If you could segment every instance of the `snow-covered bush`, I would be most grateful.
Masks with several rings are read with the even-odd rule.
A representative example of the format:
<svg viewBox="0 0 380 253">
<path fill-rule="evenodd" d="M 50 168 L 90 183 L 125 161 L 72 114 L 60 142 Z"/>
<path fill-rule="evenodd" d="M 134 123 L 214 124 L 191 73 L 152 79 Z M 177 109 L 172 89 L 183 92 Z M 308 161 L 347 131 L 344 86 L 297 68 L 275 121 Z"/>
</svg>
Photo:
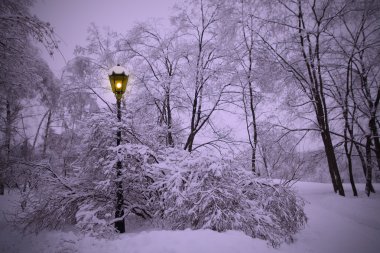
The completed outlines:
<svg viewBox="0 0 380 253">
<path fill-rule="evenodd" d="M 268 240 L 273 246 L 277 246 L 283 242 L 291 242 L 295 233 L 303 227 L 307 220 L 306 216 L 303 210 L 304 203 L 290 188 L 257 179 L 250 173 L 241 168 L 231 166 L 232 162 L 228 159 L 196 153 L 190 153 L 183 151 L 169 150 L 165 160 L 153 166 L 156 168 L 155 181 L 150 188 L 157 193 L 159 198 L 157 211 L 156 215 L 168 221 L 172 229 L 183 229 L 187 228 L 198 229 L 210 229 L 218 231 L 235 230 L 240 230 L 251 236 Z"/>
<path fill-rule="evenodd" d="M 113 226 L 116 198 L 116 164 L 118 160 L 122 160 L 122 178 L 124 189 L 124 210 L 126 214 L 133 213 L 146 218 L 151 216 L 147 208 L 147 202 L 148 198 L 147 187 L 152 180 L 145 168 L 154 161 L 153 151 L 145 145 L 136 143 L 132 132 L 127 133 L 126 125 L 120 124 L 108 113 L 95 114 L 84 124 L 80 134 L 83 138 L 79 149 L 81 150 L 80 156 L 72 165 L 68 174 L 64 174 L 61 168 L 56 168 L 46 162 L 36 163 L 32 171 L 39 182 L 37 187 L 27 189 L 22 200 L 25 207 L 15 219 L 27 229 L 36 232 L 46 229 L 54 229 L 63 227 L 68 224 L 74 224 L 81 230 L 87 233 L 101 236 L 108 235 L 115 231 Z M 115 133 L 119 125 L 123 131 L 124 141 L 121 145 L 116 147 Z"/>
<path fill-rule="evenodd" d="M 304 202 L 288 187 L 255 178 L 250 172 L 236 166 L 228 159 L 175 149 L 167 149 L 158 153 L 141 144 L 125 144 L 116 148 L 111 146 L 101 152 L 107 153 L 93 168 L 104 168 L 98 173 L 89 168 L 76 173 L 76 178 L 65 178 L 60 176 L 49 167 L 41 168 L 40 179 L 46 182 L 29 193 L 25 210 L 19 217 L 21 222 L 34 232 L 47 228 L 59 228 L 69 223 L 74 224 L 83 231 L 96 235 L 105 236 L 113 233 L 115 195 L 114 172 L 113 168 L 117 156 L 124 158 L 123 179 L 125 196 L 125 215 L 133 213 L 146 218 L 155 218 L 163 221 L 170 229 L 211 229 L 216 231 L 239 230 L 250 236 L 266 240 L 274 246 L 278 246 L 283 242 L 292 242 L 294 234 L 303 227 L 307 220 L 303 210 Z"/>
<path fill-rule="evenodd" d="M 67 224 L 71 224 L 75 223 L 75 215 L 78 209 L 79 203 L 83 202 L 86 198 L 90 198 L 93 193 L 90 191 L 82 191 L 86 188 L 77 188 L 81 185 L 75 182 L 59 176 L 51 167 L 49 164 L 40 163 L 33 166 L 34 177 L 38 178 L 38 183 L 32 188 L 28 188 L 21 194 L 21 204 L 22 210 L 16 214 L 15 221 L 23 226 L 24 230 L 35 232 L 38 232 L 44 229 L 56 229 L 61 228 Z"/>
<path fill-rule="evenodd" d="M 307 221 L 307 217 L 303 209 L 304 205 L 304 201 L 299 197 L 287 186 L 282 185 L 255 179 L 245 173 L 244 177 L 245 183 L 238 185 L 243 188 L 244 195 L 249 206 L 245 213 L 246 215 L 245 219 L 247 222 L 241 229 L 247 234 L 253 237 L 261 238 L 269 241 L 273 246 L 277 246 L 283 242 L 293 242 L 295 234 L 302 229 Z"/>
<path fill-rule="evenodd" d="M 194 152 L 190 153 L 181 149 L 152 147 L 137 140 L 131 129 L 127 129 L 125 124 L 121 124 L 124 140 L 119 147 L 115 145 L 114 133 L 109 129 L 117 130 L 118 123 L 111 118 L 101 114 L 93 116 L 83 129 L 83 136 L 81 157 L 73 164 L 72 172 L 66 175 L 59 172 L 59 168 L 54 168 L 49 164 L 38 164 L 34 170 L 39 181 L 38 185 L 25 192 L 23 212 L 18 216 L 19 222 L 34 231 L 59 228 L 72 223 L 84 232 L 99 236 L 107 236 L 114 233 L 116 193 L 116 180 L 122 180 L 124 193 L 124 209 L 125 217 L 132 213 L 147 219 L 153 218 L 157 221 L 161 221 L 172 229 L 211 229 L 216 231 L 239 230 L 250 236 L 264 239 L 276 246 L 283 242 L 292 242 L 294 234 L 302 228 L 306 221 L 306 217 L 303 211 L 303 201 L 295 195 L 290 188 L 255 178 L 252 173 L 239 166 L 230 159 L 203 153 Z M 121 177 L 116 175 L 116 161 L 122 161 Z"/>
</svg>

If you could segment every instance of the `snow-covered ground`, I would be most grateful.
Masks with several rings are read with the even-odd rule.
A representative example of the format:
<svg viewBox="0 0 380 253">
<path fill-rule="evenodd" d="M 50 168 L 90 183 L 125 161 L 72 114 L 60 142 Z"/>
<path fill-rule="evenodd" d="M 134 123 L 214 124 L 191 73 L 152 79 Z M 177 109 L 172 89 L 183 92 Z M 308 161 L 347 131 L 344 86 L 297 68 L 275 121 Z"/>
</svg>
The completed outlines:
<svg viewBox="0 0 380 253">
<path fill-rule="evenodd" d="M 375 189 L 378 193 L 371 195 L 369 199 L 363 194 L 364 185 L 357 185 L 361 195 L 357 198 L 352 197 L 349 185 L 344 185 L 348 196 L 344 198 L 332 193 L 332 184 L 298 182 L 295 186 L 301 196 L 307 200 L 306 211 L 309 220 L 305 229 L 298 234 L 295 242 L 289 245 L 284 244 L 278 249 L 274 249 L 267 245 L 265 241 L 251 238 L 238 231 L 230 231 L 223 233 L 218 233 L 210 230 L 158 231 L 151 230 L 146 225 L 142 228 L 137 223 L 129 224 L 129 232 L 111 240 L 98 239 L 72 232 L 51 231 L 42 233 L 22 236 L 20 232 L 12 228 L 5 220 L 3 213 L 11 211 L 16 195 L 11 193 L 0 197 L 0 253 L 32 252 L 45 253 L 97 252 L 128 253 L 237 253 L 257 252 L 261 253 L 272 252 L 281 253 L 285 252 L 298 253 L 314 252 L 319 253 L 348 253 L 352 252 L 371 253 L 380 253 L 380 184 L 374 184 Z"/>
</svg>

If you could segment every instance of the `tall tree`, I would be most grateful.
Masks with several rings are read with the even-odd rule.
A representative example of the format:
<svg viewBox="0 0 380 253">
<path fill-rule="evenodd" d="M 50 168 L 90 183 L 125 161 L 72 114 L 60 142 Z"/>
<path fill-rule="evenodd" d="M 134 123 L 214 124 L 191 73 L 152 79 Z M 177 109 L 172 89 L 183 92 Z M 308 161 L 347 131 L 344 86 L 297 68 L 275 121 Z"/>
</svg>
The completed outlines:
<svg viewBox="0 0 380 253">
<path fill-rule="evenodd" d="M 117 43 L 119 51 L 123 52 L 123 58 L 128 59 L 129 63 L 136 66 L 134 75 L 145 88 L 149 95 L 151 103 L 154 104 L 158 113 L 157 121 L 160 127 L 164 127 L 165 145 L 172 147 L 175 145 L 174 134 L 174 120 L 173 111 L 180 106 L 180 94 L 178 94 L 179 83 L 179 65 L 182 57 L 178 43 L 178 33 L 175 31 L 166 35 L 160 32 L 157 27 L 150 24 L 140 24 L 135 26 L 125 38 L 120 39 Z"/>
<path fill-rule="evenodd" d="M 4 140 L 1 157 L 0 182 L 0 194 L 4 193 L 4 186 L 3 182 L 5 169 L 9 167 L 9 163 L 12 149 L 12 140 L 15 140 L 15 133 L 17 133 L 17 125 L 19 121 L 19 114 L 22 108 L 21 100 L 28 99 L 36 96 L 36 89 L 39 84 L 41 88 L 44 84 L 44 77 L 46 65 L 41 64 L 37 51 L 31 44 L 31 37 L 42 43 L 52 54 L 57 45 L 57 42 L 54 36 L 53 30 L 48 23 L 43 22 L 30 14 L 29 9 L 34 1 L 11 1 L 5 0 L 0 2 L 0 65 L 2 66 L 0 70 L 1 79 L 0 83 L 2 92 L 0 96 L 1 115 L 4 119 L 1 126 L 1 134 Z"/>
<path fill-rule="evenodd" d="M 234 63 L 235 73 L 234 79 L 237 80 L 241 89 L 241 97 L 250 149 L 251 155 L 251 170 L 258 175 L 260 175 L 258 163 L 258 155 L 259 138 L 258 105 L 264 101 L 265 93 L 274 93 L 276 81 L 275 73 L 278 74 L 278 68 L 274 67 L 271 60 L 267 57 L 269 53 L 256 34 L 256 27 L 260 24 L 255 17 L 257 10 L 258 3 L 253 0 L 243 0 L 234 4 L 234 10 L 233 21 L 235 28 L 234 46 L 232 49 L 231 59 Z M 267 71 L 271 71 L 270 75 Z"/>
<path fill-rule="evenodd" d="M 367 143 L 362 141 L 367 139 L 369 133 L 373 138 L 377 159 L 379 156 L 379 150 L 376 146 L 378 139 L 377 127 L 375 122 L 377 117 L 379 94 L 378 76 L 379 66 L 377 59 L 379 48 L 379 35 L 377 23 L 379 19 L 379 4 L 374 1 L 354 1 L 347 4 L 344 11 L 333 24 L 328 35 L 333 41 L 331 48 L 328 53 L 333 60 L 326 68 L 333 84 L 329 86 L 327 94 L 334 99 L 341 109 L 340 113 L 343 117 L 344 126 L 343 135 L 344 147 L 348 164 L 350 179 L 354 194 L 357 195 L 353 180 L 352 161 L 352 157 L 353 147 L 355 147 L 363 168 L 364 176 L 367 177 L 368 166 L 365 158 Z M 367 122 L 362 120 L 366 118 Z"/>
<path fill-rule="evenodd" d="M 280 1 L 272 2 L 271 3 L 275 9 L 275 16 L 267 8 L 266 17 L 257 17 L 264 22 L 261 23 L 267 26 L 268 30 L 277 28 L 283 38 L 275 37 L 277 41 L 262 34 L 259 35 L 263 41 L 272 51 L 284 67 L 293 74 L 295 81 L 308 99 L 307 105 L 311 105 L 314 111 L 318 129 L 319 129 L 328 163 L 329 171 L 334 191 L 343 196 L 345 195 L 335 154 L 330 128 L 329 109 L 326 97 L 326 77 L 324 71 L 325 51 L 329 46 L 328 40 L 326 40 L 326 34 L 331 24 L 344 9 L 345 5 L 341 6 L 335 1 L 322 2 L 297 0 L 293 2 Z"/>
<path fill-rule="evenodd" d="M 181 31 L 183 45 L 186 49 L 185 54 L 186 63 L 182 68 L 182 76 L 181 83 L 183 86 L 183 91 L 186 95 L 187 99 L 190 103 L 189 128 L 189 132 L 186 138 L 184 149 L 190 152 L 200 146 L 195 144 L 195 137 L 199 134 L 201 130 L 209 126 L 213 128 L 210 124 L 211 118 L 215 111 L 219 110 L 231 81 L 229 65 L 227 60 L 228 44 L 226 40 L 228 31 L 224 29 L 222 20 L 230 15 L 230 11 L 226 6 L 224 1 L 202 0 L 195 1 L 186 1 L 184 5 L 180 6 L 176 15 L 173 19 L 176 26 Z"/>
</svg>

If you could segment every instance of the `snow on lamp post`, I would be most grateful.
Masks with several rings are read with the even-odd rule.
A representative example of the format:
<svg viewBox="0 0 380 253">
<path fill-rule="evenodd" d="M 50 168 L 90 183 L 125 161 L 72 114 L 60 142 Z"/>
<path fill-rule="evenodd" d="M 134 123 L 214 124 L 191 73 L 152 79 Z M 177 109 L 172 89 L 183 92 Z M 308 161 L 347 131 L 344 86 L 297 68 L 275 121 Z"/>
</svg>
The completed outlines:
<svg viewBox="0 0 380 253">
<path fill-rule="evenodd" d="M 120 106 L 122 97 L 125 92 L 128 80 L 129 75 L 126 75 L 127 71 L 119 64 L 110 69 L 109 74 L 109 78 L 111 85 L 112 90 L 116 97 L 117 103 L 117 117 L 120 124 L 121 121 L 121 111 Z M 115 224 L 115 228 L 121 233 L 125 233 L 125 225 L 123 215 L 124 217 L 124 207 L 123 186 L 121 176 L 121 170 L 122 164 L 121 160 L 117 160 L 116 177 L 116 199 Z M 117 146 L 119 146 L 121 141 L 121 131 L 119 126 L 117 133 Z"/>
</svg>

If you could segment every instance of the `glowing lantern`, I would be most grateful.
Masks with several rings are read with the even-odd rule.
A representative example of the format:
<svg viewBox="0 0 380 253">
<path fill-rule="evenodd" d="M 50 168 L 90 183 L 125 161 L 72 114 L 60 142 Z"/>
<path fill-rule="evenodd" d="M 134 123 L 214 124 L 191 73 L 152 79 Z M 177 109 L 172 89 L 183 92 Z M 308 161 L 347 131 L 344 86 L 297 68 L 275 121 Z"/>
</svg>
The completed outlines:
<svg viewBox="0 0 380 253">
<path fill-rule="evenodd" d="M 121 99 L 126 90 L 127 85 L 128 81 L 128 75 L 126 75 L 126 69 L 122 67 L 121 67 L 119 63 L 118 65 L 110 69 L 109 74 L 109 78 L 111 85 L 112 90 L 115 95 L 117 100 Z"/>
</svg>

